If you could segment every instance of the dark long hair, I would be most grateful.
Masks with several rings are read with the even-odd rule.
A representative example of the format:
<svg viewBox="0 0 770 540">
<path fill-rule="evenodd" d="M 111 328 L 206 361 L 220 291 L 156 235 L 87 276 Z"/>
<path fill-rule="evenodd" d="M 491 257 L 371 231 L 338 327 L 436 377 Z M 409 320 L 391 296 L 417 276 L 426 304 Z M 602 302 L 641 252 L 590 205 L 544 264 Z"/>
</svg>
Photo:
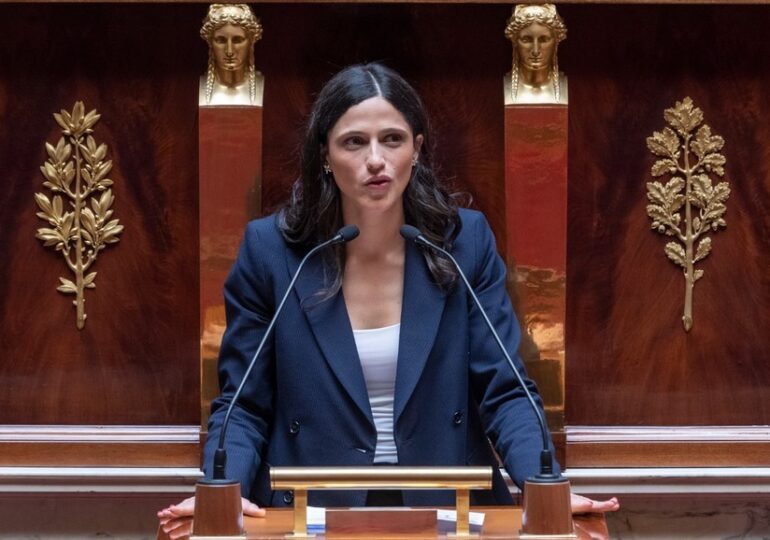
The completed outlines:
<svg viewBox="0 0 770 540">
<path fill-rule="evenodd" d="M 327 135 L 342 115 L 351 107 L 373 97 L 381 96 L 403 115 L 412 130 L 413 136 L 422 135 L 423 139 L 418 159 L 403 195 L 405 222 L 421 230 L 427 238 L 449 250 L 461 227 L 455 202 L 434 172 L 431 157 L 431 139 L 428 118 L 421 100 L 415 90 L 396 72 L 378 63 L 348 66 L 338 73 L 323 86 L 311 110 L 302 145 L 300 175 L 293 185 L 290 198 L 279 214 L 279 225 L 285 239 L 291 243 L 309 247 L 329 238 L 343 225 L 340 192 L 332 176 L 322 171 L 323 153 L 328 144 Z M 427 249 L 424 254 L 429 269 L 436 283 L 443 289 L 450 290 L 457 278 L 456 270 L 450 263 Z M 331 279 L 324 298 L 334 294 L 340 289 L 344 264 L 344 251 L 341 247 L 330 252 L 326 260 Z"/>
</svg>

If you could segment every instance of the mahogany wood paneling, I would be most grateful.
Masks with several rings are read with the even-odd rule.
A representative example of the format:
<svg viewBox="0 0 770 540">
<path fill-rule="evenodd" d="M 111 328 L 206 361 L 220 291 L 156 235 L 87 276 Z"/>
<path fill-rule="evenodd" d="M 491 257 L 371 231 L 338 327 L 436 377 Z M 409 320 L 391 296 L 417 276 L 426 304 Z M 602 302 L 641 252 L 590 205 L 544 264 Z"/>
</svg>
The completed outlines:
<svg viewBox="0 0 770 540">
<path fill-rule="evenodd" d="M 568 108 L 561 105 L 507 105 L 504 112 L 505 140 L 504 160 L 505 164 L 506 255 L 510 275 L 509 288 L 522 328 L 522 344 L 519 351 L 530 375 L 537 381 L 551 429 L 561 429 L 564 425 L 564 384 L 566 293 L 565 282 L 567 258 L 567 151 Z"/>
<path fill-rule="evenodd" d="M 768 88 L 770 84 L 770 43 L 762 37 L 770 23 L 770 9 L 766 6 L 564 6 L 562 13 L 569 27 L 569 39 L 560 47 L 570 79 L 569 228 L 567 351 L 567 425 L 770 425 L 770 332 L 770 136 Z M 725 138 L 726 178 L 733 191 L 727 203 L 727 229 L 712 236 L 713 252 L 697 266 L 706 272 L 694 289 L 694 327 L 686 334 L 681 323 L 684 293 L 683 273 L 666 258 L 662 249 L 669 239 L 650 230 L 645 189 L 654 159 L 644 139 L 664 127 L 663 110 L 690 95 L 715 133 Z"/>
<path fill-rule="evenodd" d="M 19 442 L 17 443 L 0 443 L 1 460 L 4 466 L 66 467 L 71 466 L 149 467 L 161 465 L 165 467 L 196 467 L 200 465 L 198 444 L 158 443 L 78 443 L 61 443 Z"/>
<path fill-rule="evenodd" d="M 474 507 L 474 511 L 485 513 L 484 523 L 479 539 L 519 538 L 522 519 L 522 508 L 506 507 Z M 293 531 L 293 508 L 268 508 L 265 518 L 244 517 L 245 538 L 251 539 L 264 538 L 281 538 Z M 606 520 L 603 514 L 582 514 L 573 517 L 576 537 L 581 540 L 604 540 L 609 538 Z M 448 537 L 444 529 L 436 535 L 425 536 L 420 534 L 402 534 L 390 536 L 393 540 L 414 538 L 441 539 Z M 180 518 L 179 527 L 175 532 L 189 530 L 191 518 Z M 170 535 L 159 528 L 156 540 L 170 540 Z M 329 537 L 338 538 L 338 536 L 320 534 L 315 537 L 322 540 Z M 359 534 L 358 538 L 372 538 L 372 534 Z M 178 540 L 188 540 L 188 536 L 181 534 Z"/>
<path fill-rule="evenodd" d="M 201 425 L 206 427 L 211 400 L 219 394 L 217 367 L 220 345 L 226 322 L 223 292 L 223 284 L 236 257 L 247 220 L 258 217 L 261 207 L 262 127 L 263 107 L 199 107 L 199 169 L 200 319 L 201 345 L 200 349 L 201 375 Z"/>
<path fill-rule="evenodd" d="M 569 467 L 747 467 L 767 467 L 770 453 L 770 442 L 728 442 L 690 443 L 678 441 L 669 442 L 643 441 L 628 443 L 609 443 L 605 442 L 583 443 L 567 443 L 566 457 Z"/>
<path fill-rule="evenodd" d="M 207 50 L 197 34 L 201 11 L 193 8 L 131 5 L 1 5 L 0 10 L 0 55 L 4 59 L 0 79 L 0 228 L 0 341 L 3 357 L 0 363 L 0 424 L 196 424 L 199 418 L 197 216 L 197 79 Z M 44 142 L 56 142 L 62 134 L 51 113 L 71 108 L 77 99 L 85 102 L 86 110 L 97 109 L 102 115 L 93 134 L 98 143 L 107 143 L 113 164 L 114 215 L 125 226 L 120 242 L 102 252 L 92 270 L 98 271 L 95 290 L 86 290 L 87 323 L 82 331 L 76 330 L 72 298 L 56 291 L 59 276 L 70 277 L 62 257 L 35 238 L 35 231 L 45 223 L 35 216 L 34 192 L 44 191 L 39 167 L 46 160 Z"/>
<path fill-rule="evenodd" d="M 199 107 L 199 208 L 201 276 L 201 330 L 206 331 L 205 307 L 222 306 L 222 285 L 234 261 L 247 220 L 259 216 L 261 187 L 262 135 L 262 107 Z"/>
<path fill-rule="evenodd" d="M 199 467 L 199 430 L 194 426 L 63 426 L 15 425 L 11 426 L 0 426 L 0 467 L 19 467 L 23 466 L 46 467 L 66 466 L 83 467 L 150 467 L 162 465 L 168 467 Z"/>
<path fill-rule="evenodd" d="M 567 439 L 566 456 L 570 467 L 753 467 L 770 465 L 770 428 L 751 426 L 704 426 L 648 427 L 568 426 L 566 430 Z"/>
<path fill-rule="evenodd" d="M 567 225 L 567 153 L 568 145 L 567 132 L 568 108 L 560 105 L 513 105 L 505 107 L 506 225 L 508 241 L 506 251 L 515 264 L 550 271 L 555 274 L 564 275 L 566 271 Z M 561 323 L 563 315 L 555 317 Z"/>
<path fill-rule="evenodd" d="M 436 512 L 430 509 L 416 508 L 406 508 L 340 509 L 331 508 L 326 511 L 325 530 L 328 536 L 334 538 L 342 538 L 381 537 L 385 538 L 403 536 L 410 538 L 435 538 L 437 534 L 437 525 Z"/>
<path fill-rule="evenodd" d="M 585 425 L 770 424 L 770 363 L 766 362 L 770 309 L 770 207 L 768 65 L 770 46 L 762 37 L 770 21 L 768 6 L 563 5 L 559 8 L 569 27 L 569 39 L 560 46 L 560 65 L 570 80 L 566 395 L 567 423 Z M 0 252 L 5 263 L 0 266 L 0 424 L 196 424 L 199 416 L 198 212 L 196 119 L 198 78 L 205 68 L 206 47 L 197 34 L 206 5 L 125 4 L 0 4 L 0 124 Z M 263 210 L 274 210 L 285 198 L 297 171 L 297 154 L 303 122 L 314 95 L 331 74 L 350 63 L 379 59 L 403 73 L 419 89 L 433 118 L 435 159 L 443 176 L 487 215 L 502 249 L 506 244 L 503 178 L 503 74 L 510 69 L 510 43 L 501 35 L 511 5 L 327 4 L 256 5 L 266 32 L 257 46 L 257 66 L 265 75 Z M 42 222 L 35 216 L 34 193 L 42 190 L 43 143 L 60 137 L 51 114 L 79 99 L 103 113 L 94 136 L 109 145 L 114 168 L 115 214 L 126 227 L 120 243 L 103 252 L 96 264 L 97 288 L 86 292 L 86 329 L 77 332 L 70 299 L 55 291 L 59 275 L 67 276 L 60 256 L 33 237 Z M 727 229 L 713 236 L 714 252 L 699 265 L 707 272 L 695 287 L 694 327 L 688 335 L 680 326 L 684 279 L 662 252 L 667 239 L 649 230 L 644 187 L 653 161 L 644 139 L 665 125 L 661 112 L 688 94 L 704 111 L 708 124 L 726 140 L 727 173 L 733 192 L 727 204 Z"/>
</svg>

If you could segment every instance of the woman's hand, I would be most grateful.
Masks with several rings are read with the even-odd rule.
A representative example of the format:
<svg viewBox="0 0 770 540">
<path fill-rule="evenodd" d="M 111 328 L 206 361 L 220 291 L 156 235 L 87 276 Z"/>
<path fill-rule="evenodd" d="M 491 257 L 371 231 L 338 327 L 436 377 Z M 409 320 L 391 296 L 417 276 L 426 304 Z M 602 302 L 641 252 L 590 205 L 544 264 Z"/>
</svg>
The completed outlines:
<svg viewBox="0 0 770 540">
<path fill-rule="evenodd" d="M 190 497 L 177 504 L 173 504 L 168 507 L 157 512 L 157 514 L 160 520 L 177 518 L 180 517 L 193 516 L 195 504 L 195 497 Z M 244 515 L 255 517 L 263 517 L 266 511 L 247 499 L 242 497 L 242 509 Z"/>
<path fill-rule="evenodd" d="M 190 497 L 177 504 L 173 504 L 157 512 L 162 530 L 172 539 L 185 537 L 190 535 L 192 531 L 192 516 L 194 515 L 195 501 L 195 497 Z M 265 516 L 265 510 L 245 498 L 241 498 L 242 504 L 243 514 L 248 516 L 257 517 L 261 517 Z"/>
<path fill-rule="evenodd" d="M 572 493 L 571 496 L 571 508 L 573 514 L 592 513 L 602 513 L 615 511 L 619 509 L 619 503 L 616 497 L 613 497 L 605 501 L 597 501 Z"/>
</svg>

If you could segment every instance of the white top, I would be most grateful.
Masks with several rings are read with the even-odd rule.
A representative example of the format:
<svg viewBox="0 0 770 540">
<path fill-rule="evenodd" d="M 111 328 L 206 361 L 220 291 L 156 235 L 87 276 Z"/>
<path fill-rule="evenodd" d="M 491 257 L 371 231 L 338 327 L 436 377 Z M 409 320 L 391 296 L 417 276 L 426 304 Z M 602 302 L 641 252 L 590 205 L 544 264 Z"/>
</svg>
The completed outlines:
<svg viewBox="0 0 770 540">
<path fill-rule="evenodd" d="M 353 331 L 355 341 L 362 367 L 377 435 L 374 463 L 398 463 L 397 451 L 393 434 L 393 417 L 394 395 L 400 332 L 400 323 L 386 327 Z"/>
</svg>

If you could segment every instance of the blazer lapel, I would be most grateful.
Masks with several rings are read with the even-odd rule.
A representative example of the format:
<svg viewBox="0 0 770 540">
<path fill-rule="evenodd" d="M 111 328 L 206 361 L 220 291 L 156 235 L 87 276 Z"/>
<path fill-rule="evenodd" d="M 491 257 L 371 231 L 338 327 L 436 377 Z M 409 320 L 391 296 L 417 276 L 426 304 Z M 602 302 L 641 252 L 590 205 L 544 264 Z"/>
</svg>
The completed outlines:
<svg viewBox="0 0 770 540">
<path fill-rule="evenodd" d="M 349 318 L 341 290 L 331 298 L 321 301 L 317 295 L 328 281 L 324 279 L 324 267 L 320 253 L 307 262 L 295 284 L 295 291 L 299 299 L 300 305 L 307 318 L 313 333 L 326 361 L 342 385 L 365 416 L 373 425 L 373 419 L 365 382 Z M 289 250 L 287 259 L 290 275 L 295 273 L 301 259 L 293 250 Z"/>
<path fill-rule="evenodd" d="M 434 282 L 423 256 L 421 249 L 412 242 L 407 242 L 406 248 L 403 295 L 398 360 L 394 402 L 394 424 L 402 413 L 417 384 L 434 343 L 446 300 L 445 294 Z"/>
</svg>

